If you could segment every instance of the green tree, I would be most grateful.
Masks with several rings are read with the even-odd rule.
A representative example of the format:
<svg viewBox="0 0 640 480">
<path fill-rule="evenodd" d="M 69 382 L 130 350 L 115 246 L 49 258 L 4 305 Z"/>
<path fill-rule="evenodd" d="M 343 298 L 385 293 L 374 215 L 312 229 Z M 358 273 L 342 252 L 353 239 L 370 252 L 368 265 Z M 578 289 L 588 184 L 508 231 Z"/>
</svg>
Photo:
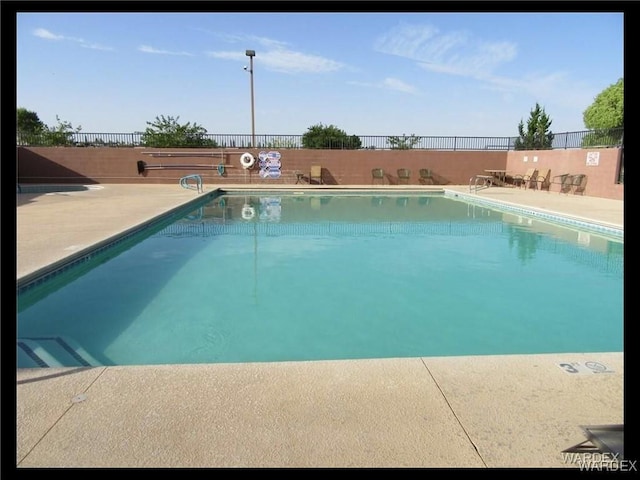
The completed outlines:
<svg viewBox="0 0 640 480">
<path fill-rule="evenodd" d="M 333 125 L 326 126 L 321 123 L 308 128 L 307 132 L 302 135 L 302 144 L 303 148 L 314 149 L 357 149 L 361 148 L 361 141 L 359 137 L 355 135 L 350 136 L 344 131 Z"/>
<path fill-rule="evenodd" d="M 50 146 L 64 146 L 73 145 L 73 134 L 81 131 L 82 127 L 80 126 L 74 129 L 71 123 L 67 121 L 62 121 L 56 114 L 56 121 L 59 123 L 55 126 L 49 126 L 43 133 L 43 144 Z"/>
<path fill-rule="evenodd" d="M 621 77 L 616 83 L 611 85 L 597 95 L 594 101 L 583 113 L 583 119 L 585 127 L 593 131 L 585 136 L 582 143 L 583 147 L 598 145 L 612 145 L 621 143 L 623 133 L 624 121 L 624 81 Z"/>
<path fill-rule="evenodd" d="M 160 148 L 165 147 L 218 147 L 216 140 L 206 138 L 207 130 L 196 123 L 192 124 L 189 122 L 182 124 L 178 123 L 179 117 L 167 116 L 162 115 L 156 118 L 154 122 L 147 122 L 148 126 L 141 137 L 141 141 L 144 146 Z"/>
<path fill-rule="evenodd" d="M 272 139 L 266 143 L 265 148 L 274 149 L 279 149 L 283 148 L 288 149 L 298 148 L 298 144 L 296 140 L 292 138 L 286 138 L 279 137 Z"/>
<path fill-rule="evenodd" d="M 526 132 L 524 130 L 524 122 L 521 120 L 518 126 L 519 136 L 515 141 L 514 146 L 514 150 L 526 150 L 551 149 L 554 136 L 549 130 L 552 121 L 541 106 L 537 103 L 532 111 L 531 109 Z"/>
<path fill-rule="evenodd" d="M 387 140 L 391 147 L 391 149 L 413 149 L 420 141 L 422 138 L 413 134 L 407 137 L 404 133 L 402 137 L 394 136 L 388 137 Z"/>
<path fill-rule="evenodd" d="M 40 141 L 40 136 L 46 128 L 46 126 L 39 118 L 37 112 L 30 111 L 25 108 L 19 107 L 16 112 L 16 124 L 18 144 L 25 145 L 31 145 Z"/>
</svg>

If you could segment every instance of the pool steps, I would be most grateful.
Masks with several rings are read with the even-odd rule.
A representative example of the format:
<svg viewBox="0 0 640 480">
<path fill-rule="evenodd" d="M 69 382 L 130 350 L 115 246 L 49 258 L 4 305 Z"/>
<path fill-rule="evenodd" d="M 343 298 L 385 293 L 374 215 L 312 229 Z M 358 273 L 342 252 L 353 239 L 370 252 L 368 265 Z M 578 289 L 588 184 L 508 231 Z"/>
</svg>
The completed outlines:
<svg viewBox="0 0 640 480">
<path fill-rule="evenodd" d="M 100 362 L 97 361 L 75 342 L 67 337 L 55 336 L 50 337 L 26 337 L 17 339 L 17 352 L 18 360 L 17 364 L 27 368 L 38 367 L 42 368 L 51 367 L 64 367 L 77 366 L 81 367 L 100 366 Z"/>
</svg>

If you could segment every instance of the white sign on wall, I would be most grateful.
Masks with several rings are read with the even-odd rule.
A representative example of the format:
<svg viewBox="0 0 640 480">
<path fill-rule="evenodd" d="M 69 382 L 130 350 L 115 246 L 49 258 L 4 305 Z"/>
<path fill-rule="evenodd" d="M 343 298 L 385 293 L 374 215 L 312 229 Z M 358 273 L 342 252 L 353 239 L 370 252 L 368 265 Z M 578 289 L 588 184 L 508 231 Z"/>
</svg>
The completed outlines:
<svg viewBox="0 0 640 480">
<path fill-rule="evenodd" d="M 599 153 L 601 152 L 587 152 L 586 163 L 587 166 L 598 166 L 599 164 Z"/>
</svg>

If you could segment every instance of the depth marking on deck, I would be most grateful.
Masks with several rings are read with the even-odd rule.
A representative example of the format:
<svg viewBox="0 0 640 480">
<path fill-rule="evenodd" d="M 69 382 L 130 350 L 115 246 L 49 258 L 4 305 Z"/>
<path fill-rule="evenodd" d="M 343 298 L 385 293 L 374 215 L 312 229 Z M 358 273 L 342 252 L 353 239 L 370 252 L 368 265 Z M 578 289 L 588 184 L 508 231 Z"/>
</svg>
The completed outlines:
<svg viewBox="0 0 640 480">
<path fill-rule="evenodd" d="M 605 365 L 599 362 L 593 361 L 587 361 L 583 363 L 577 362 L 563 362 L 557 364 L 561 369 L 567 373 L 572 374 L 591 374 L 614 373 L 614 371 L 610 369 Z"/>
</svg>

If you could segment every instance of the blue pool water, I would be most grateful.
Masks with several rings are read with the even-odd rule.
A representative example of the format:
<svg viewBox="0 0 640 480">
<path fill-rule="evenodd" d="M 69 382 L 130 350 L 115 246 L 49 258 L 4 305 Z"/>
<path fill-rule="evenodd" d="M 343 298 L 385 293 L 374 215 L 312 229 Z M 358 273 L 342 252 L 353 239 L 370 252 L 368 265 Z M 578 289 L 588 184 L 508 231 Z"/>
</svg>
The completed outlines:
<svg viewBox="0 0 640 480">
<path fill-rule="evenodd" d="M 561 226 L 548 221 L 472 204 L 438 194 L 399 196 L 252 193 L 246 195 L 230 194 L 204 200 L 201 205 L 107 251 L 18 295 L 18 366 L 124 365 L 233 362 L 570 352 L 623 351 L 623 241 Z"/>
</svg>

